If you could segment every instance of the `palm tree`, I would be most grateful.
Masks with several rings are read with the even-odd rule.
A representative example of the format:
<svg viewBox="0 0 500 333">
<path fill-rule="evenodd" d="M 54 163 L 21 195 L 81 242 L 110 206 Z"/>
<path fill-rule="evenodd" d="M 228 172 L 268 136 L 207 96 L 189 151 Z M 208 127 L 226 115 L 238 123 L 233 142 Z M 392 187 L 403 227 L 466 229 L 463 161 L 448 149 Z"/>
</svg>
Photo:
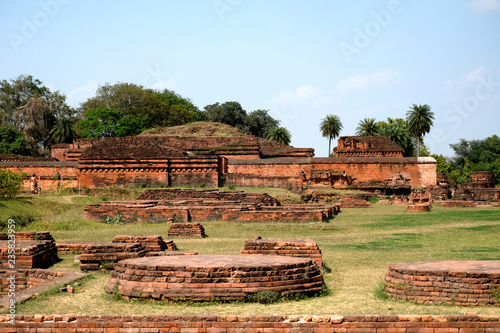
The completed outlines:
<svg viewBox="0 0 500 333">
<path fill-rule="evenodd" d="M 390 122 L 386 125 L 381 127 L 379 134 L 382 136 L 385 136 L 398 145 L 404 150 L 405 156 L 409 156 L 413 149 L 412 141 L 412 137 L 407 127 L 404 123 L 398 122 Z"/>
<path fill-rule="evenodd" d="M 291 134 L 287 128 L 283 127 L 277 127 L 270 129 L 267 134 L 266 139 L 274 141 L 280 143 L 284 145 L 289 145 L 291 141 Z"/>
<path fill-rule="evenodd" d="M 331 140 L 339 136 L 340 132 L 343 127 L 342 123 L 340 119 L 337 115 L 327 115 L 321 122 L 319 127 L 322 135 L 323 137 L 327 137 L 329 140 L 328 156 L 330 156 L 331 148 Z"/>
<path fill-rule="evenodd" d="M 430 131 L 431 126 L 433 125 L 434 115 L 431 111 L 431 107 L 427 104 L 423 105 L 419 105 L 413 104 L 411 108 L 407 111 L 406 115 L 406 119 L 408 124 L 408 128 L 411 133 L 417 137 L 417 158 L 420 154 L 420 138 Z"/>
<path fill-rule="evenodd" d="M 71 143 L 76 137 L 76 133 L 73 128 L 74 123 L 71 119 L 67 117 L 63 117 L 58 120 L 51 130 L 50 134 L 55 143 Z"/>
<path fill-rule="evenodd" d="M 356 130 L 356 135 L 359 136 L 374 136 L 378 135 L 379 129 L 379 127 L 375 121 L 375 118 L 365 118 L 359 122 L 357 127 Z"/>
</svg>

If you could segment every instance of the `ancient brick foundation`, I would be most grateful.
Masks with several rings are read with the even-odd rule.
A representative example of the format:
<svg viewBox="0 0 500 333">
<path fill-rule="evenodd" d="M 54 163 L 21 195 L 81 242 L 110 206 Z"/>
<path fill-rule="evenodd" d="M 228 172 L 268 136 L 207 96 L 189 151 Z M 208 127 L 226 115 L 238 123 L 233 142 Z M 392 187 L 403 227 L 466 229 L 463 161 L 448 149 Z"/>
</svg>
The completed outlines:
<svg viewBox="0 0 500 333">
<path fill-rule="evenodd" d="M 65 274 L 63 272 L 59 272 L 42 269 L 22 269 L 14 271 L 10 270 L 0 270 L 0 298 L 5 296 L 8 292 L 10 283 L 9 277 L 13 275 L 15 276 L 15 291 L 18 292 L 56 279 L 63 276 Z"/>
<path fill-rule="evenodd" d="M 322 290 L 322 278 L 320 270 L 314 261 L 307 258 L 298 258 L 279 256 L 241 255 L 199 255 L 195 256 L 154 257 L 124 260 L 117 263 L 105 288 L 107 294 L 117 290 L 120 295 L 130 298 L 151 298 L 161 300 L 210 301 L 215 300 L 232 301 L 244 299 L 247 294 L 263 291 L 271 291 L 286 295 L 292 293 L 314 293 Z"/>
<path fill-rule="evenodd" d="M 448 201 L 443 201 L 438 203 L 443 207 L 477 207 L 477 203 L 473 201 L 459 201 L 452 200 Z"/>
<path fill-rule="evenodd" d="M 82 253 L 79 257 L 80 263 L 79 268 L 82 270 L 98 270 L 99 268 L 112 269 L 118 261 L 131 258 L 136 258 L 145 256 L 147 252 L 142 244 L 135 243 L 88 243 L 85 247 Z"/>
<path fill-rule="evenodd" d="M 315 241 L 310 239 L 300 240 L 302 239 L 289 240 L 265 239 L 258 238 L 245 241 L 244 248 L 241 252 L 242 255 L 249 255 L 247 254 L 256 255 L 278 255 L 296 257 L 306 257 L 315 261 L 319 267 L 322 267 L 322 256 L 321 251 Z"/>
<path fill-rule="evenodd" d="M 175 238 L 202 238 L 206 237 L 205 231 L 203 226 L 199 223 L 188 222 L 186 223 L 171 223 L 170 227 L 168 231 L 168 236 Z"/>
<path fill-rule="evenodd" d="M 406 208 L 406 211 L 413 212 L 429 212 L 431 209 L 431 192 L 424 188 L 422 189 L 413 189 L 410 197 L 409 204 Z"/>
<path fill-rule="evenodd" d="M 346 195 L 348 196 L 343 196 L 340 200 L 340 204 L 341 208 L 371 208 L 372 204 L 363 199 L 352 196 Z"/>
<path fill-rule="evenodd" d="M 242 332 L 249 333 L 270 332 L 293 333 L 361 332 L 380 333 L 395 332 L 408 333 L 412 332 L 431 333 L 463 333 L 467 332 L 482 333 L 496 333 L 500 331 L 500 315 L 397 315 L 393 314 L 387 315 L 266 315 L 253 316 L 243 315 L 113 315 L 39 314 L 37 315 L 16 315 L 13 321 L 14 325 L 9 323 L 10 317 L 6 315 L 0 315 L 0 329 L 5 332 L 34 333 L 40 333 L 49 331 L 72 332 L 77 331 L 98 332 L 145 331 L 153 333 L 167 332 L 216 333 Z"/>
<path fill-rule="evenodd" d="M 24 190 L 30 190 L 31 187 L 29 177 L 35 173 L 39 179 L 38 184 L 42 191 L 49 190 L 53 191 L 58 190 L 61 188 L 78 188 L 78 173 L 77 162 L 38 161 L 29 162 L 23 161 L 16 161 L 14 162 L 1 162 L 0 165 L 7 170 L 17 173 L 25 173 L 26 175 L 22 184 Z M 56 176 L 58 171 L 62 178 L 61 180 L 56 180 Z"/>
<path fill-rule="evenodd" d="M 385 291 L 389 296 L 399 299 L 415 301 L 419 303 L 443 303 L 460 306 L 483 305 L 500 306 L 500 299 L 497 294 L 500 289 L 500 260 L 487 260 L 483 261 L 434 261 L 391 264 L 384 280 L 386 284 Z"/>
<path fill-rule="evenodd" d="M 12 269 L 11 264 L 17 269 L 46 268 L 54 264 L 57 260 L 57 247 L 53 241 L 16 240 L 14 252 L 10 252 L 9 244 L 11 244 L 9 240 L 0 240 L 0 261 L 2 265 L 0 268 L 7 269 Z M 15 261 L 10 261 L 10 260 L 9 255 L 15 255 Z"/>
<path fill-rule="evenodd" d="M 138 243 L 144 246 L 145 250 L 148 252 L 157 251 L 155 252 L 168 250 L 173 251 L 177 250 L 175 243 L 171 240 L 165 242 L 161 235 L 118 235 L 113 238 L 113 243 Z"/>
</svg>

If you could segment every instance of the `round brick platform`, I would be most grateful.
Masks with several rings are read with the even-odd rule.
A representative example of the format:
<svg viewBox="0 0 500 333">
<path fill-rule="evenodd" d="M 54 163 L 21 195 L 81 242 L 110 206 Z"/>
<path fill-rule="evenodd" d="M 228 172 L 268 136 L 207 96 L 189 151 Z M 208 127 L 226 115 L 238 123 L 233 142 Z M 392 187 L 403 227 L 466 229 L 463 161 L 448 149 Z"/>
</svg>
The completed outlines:
<svg viewBox="0 0 500 333">
<path fill-rule="evenodd" d="M 398 299 L 411 300 L 421 303 L 444 303 L 454 305 L 487 305 L 500 306 L 500 260 L 483 261 L 429 261 L 398 263 L 390 265 L 385 278 L 385 292 L 390 296 Z"/>
<path fill-rule="evenodd" d="M 137 258 L 124 260 L 117 263 L 105 288 L 107 293 L 117 292 L 124 297 L 161 299 L 162 300 L 181 300 L 204 301 L 219 300 L 230 301 L 244 299 L 247 294 L 262 291 L 275 291 L 285 295 L 291 293 L 313 293 L 322 290 L 322 278 L 320 270 L 315 261 L 308 258 L 302 258 L 278 256 L 246 255 L 200 255 L 196 256 L 158 257 Z"/>
</svg>

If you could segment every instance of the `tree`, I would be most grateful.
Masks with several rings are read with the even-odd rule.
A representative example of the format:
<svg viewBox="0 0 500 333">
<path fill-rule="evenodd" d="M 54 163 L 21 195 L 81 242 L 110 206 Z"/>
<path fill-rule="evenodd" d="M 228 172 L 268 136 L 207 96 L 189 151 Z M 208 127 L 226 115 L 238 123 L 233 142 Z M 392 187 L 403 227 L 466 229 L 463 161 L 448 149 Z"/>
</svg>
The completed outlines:
<svg viewBox="0 0 500 333">
<path fill-rule="evenodd" d="M 413 156 L 413 150 L 412 137 L 410 132 L 409 132 L 405 122 L 404 121 L 389 121 L 386 125 L 381 126 L 380 131 L 380 135 L 388 137 L 392 141 L 398 145 L 403 149 L 405 156 Z"/>
<path fill-rule="evenodd" d="M 277 127 L 270 129 L 267 135 L 266 139 L 274 141 L 280 143 L 284 145 L 289 145 L 291 141 L 291 134 L 287 128 L 283 127 Z"/>
<path fill-rule="evenodd" d="M 42 146 L 44 148 L 48 148 L 52 142 L 50 132 L 56 120 L 55 111 L 47 102 L 43 97 L 31 97 L 27 103 L 23 106 L 18 108 L 14 114 L 14 123 L 17 128 L 22 130 L 28 140 L 31 141 L 34 147 Z"/>
<path fill-rule="evenodd" d="M 329 141 L 328 156 L 330 156 L 331 150 L 331 140 L 339 136 L 340 132 L 343 127 L 342 123 L 340 119 L 337 115 L 327 115 L 321 122 L 319 127 L 322 135 L 323 137 L 327 137 Z"/>
<path fill-rule="evenodd" d="M 75 124 L 73 120 L 68 117 L 64 117 L 58 119 L 56 123 L 50 132 L 51 137 L 54 143 L 71 143 L 76 139 L 77 135 L 73 127 Z"/>
<path fill-rule="evenodd" d="M 124 112 L 119 110 L 112 110 L 105 108 L 100 108 L 93 110 L 88 110 L 86 114 L 86 119 L 78 121 L 76 125 L 78 128 L 82 129 L 82 138 L 95 138 L 116 137 L 131 136 L 136 135 L 147 129 L 147 125 L 149 120 L 147 115 L 140 115 L 124 114 Z"/>
<path fill-rule="evenodd" d="M 375 121 L 375 118 L 364 118 L 363 120 L 359 122 L 357 127 L 356 130 L 356 135 L 359 136 L 377 136 L 379 131 L 379 127 Z"/>
<path fill-rule="evenodd" d="M 238 102 L 233 101 L 229 101 L 222 104 L 218 103 L 219 102 L 209 105 L 205 106 L 204 110 L 206 114 L 209 121 L 223 123 L 240 129 L 245 130 L 247 114 L 246 112 Z"/>
<path fill-rule="evenodd" d="M 0 169 L 0 197 L 6 197 L 13 198 L 20 192 L 23 182 L 24 174 L 20 174 L 7 170 Z"/>
<path fill-rule="evenodd" d="M 431 157 L 433 157 L 436 161 L 437 162 L 436 167 L 436 171 L 440 173 L 449 174 L 450 174 L 453 169 L 450 163 L 447 162 L 445 157 L 442 155 L 432 154 Z"/>
<path fill-rule="evenodd" d="M 431 110 L 430 106 L 426 104 L 420 105 L 413 104 L 411 108 L 407 111 L 406 116 L 409 131 L 417 138 L 417 157 L 421 156 L 420 155 L 420 138 L 430 131 L 430 129 L 433 124 L 434 114 Z"/>
<path fill-rule="evenodd" d="M 248 133 L 262 138 L 265 138 L 270 130 L 274 128 L 279 126 L 280 121 L 275 119 L 268 114 L 269 110 L 258 109 L 258 110 L 253 111 L 246 117 L 245 124 L 245 128 Z"/>
<path fill-rule="evenodd" d="M 161 91 L 146 89 L 142 86 L 128 83 L 117 83 L 113 85 L 107 84 L 98 88 L 95 96 L 82 103 L 82 108 L 86 117 L 89 110 L 106 109 L 120 111 L 125 115 L 129 115 L 134 118 L 147 116 L 148 121 L 145 129 L 156 127 L 164 127 L 169 126 L 182 125 L 192 121 L 200 120 L 204 120 L 204 114 L 188 99 L 184 98 L 172 91 L 167 90 Z"/>
<path fill-rule="evenodd" d="M 9 154 L 22 155 L 29 156 L 33 154 L 33 149 L 29 141 L 25 139 L 22 133 L 16 130 L 14 126 L 10 125 L 0 126 L 0 153 L 5 154 Z"/>
</svg>

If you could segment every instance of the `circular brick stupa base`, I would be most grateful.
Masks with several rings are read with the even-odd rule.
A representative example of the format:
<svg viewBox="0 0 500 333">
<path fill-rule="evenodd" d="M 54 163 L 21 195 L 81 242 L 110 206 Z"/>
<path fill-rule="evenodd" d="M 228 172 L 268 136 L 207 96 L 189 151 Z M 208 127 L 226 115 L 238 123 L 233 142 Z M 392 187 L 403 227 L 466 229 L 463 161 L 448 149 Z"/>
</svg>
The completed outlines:
<svg viewBox="0 0 500 333">
<path fill-rule="evenodd" d="M 389 269 L 385 277 L 386 286 L 385 291 L 389 296 L 399 299 L 415 301 L 419 303 L 443 303 L 462 306 L 475 305 L 487 305 L 500 306 L 500 260 L 483 261 L 430 261 L 399 263 L 390 265 Z"/>
<path fill-rule="evenodd" d="M 124 297 L 139 298 L 148 298 L 164 300 L 183 300 L 202 301 L 221 300 L 230 301 L 244 299 L 247 294 L 262 291 L 272 291 L 279 292 L 283 295 L 302 292 L 307 293 L 319 292 L 322 288 L 322 278 L 320 270 L 315 261 L 308 258 L 302 258 L 278 256 L 246 255 L 200 255 L 196 256 L 162 257 L 152 257 L 128 259 L 117 263 L 106 286 L 106 292 L 110 294 L 116 292 Z"/>
</svg>

